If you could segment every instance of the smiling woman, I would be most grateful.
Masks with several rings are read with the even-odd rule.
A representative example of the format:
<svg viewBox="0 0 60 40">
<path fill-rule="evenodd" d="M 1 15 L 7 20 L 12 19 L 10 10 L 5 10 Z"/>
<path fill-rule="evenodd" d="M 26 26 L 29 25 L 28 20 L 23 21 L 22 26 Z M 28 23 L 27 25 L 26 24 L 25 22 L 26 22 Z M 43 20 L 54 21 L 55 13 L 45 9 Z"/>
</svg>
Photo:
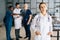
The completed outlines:
<svg viewBox="0 0 60 40">
<path fill-rule="evenodd" d="M 39 7 L 40 13 L 35 16 L 32 22 L 31 27 L 33 28 L 35 35 L 35 40 L 51 40 L 50 34 L 51 36 L 52 34 L 52 28 L 53 30 L 52 25 L 52 19 L 50 15 L 48 15 L 46 10 L 48 9 L 46 9 L 47 7 L 45 2 L 41 2 L 39 5 Z"/>
</svg>

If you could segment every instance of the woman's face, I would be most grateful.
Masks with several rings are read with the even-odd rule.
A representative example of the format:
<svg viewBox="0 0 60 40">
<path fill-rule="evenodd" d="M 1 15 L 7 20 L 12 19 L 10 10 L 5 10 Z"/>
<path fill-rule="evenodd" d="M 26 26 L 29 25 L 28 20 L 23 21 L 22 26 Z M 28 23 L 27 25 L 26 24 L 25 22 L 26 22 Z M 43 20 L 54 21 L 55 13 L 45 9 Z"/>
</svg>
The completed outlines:
<svg viewBox="0 0 60 40">
<path fill-rule="evenodd" d="M 40 7 L 40 11 L 43 12 L 41 13 L 46 12 L 47 8 L 46 4 L 41 4 Z"/>
</svg>

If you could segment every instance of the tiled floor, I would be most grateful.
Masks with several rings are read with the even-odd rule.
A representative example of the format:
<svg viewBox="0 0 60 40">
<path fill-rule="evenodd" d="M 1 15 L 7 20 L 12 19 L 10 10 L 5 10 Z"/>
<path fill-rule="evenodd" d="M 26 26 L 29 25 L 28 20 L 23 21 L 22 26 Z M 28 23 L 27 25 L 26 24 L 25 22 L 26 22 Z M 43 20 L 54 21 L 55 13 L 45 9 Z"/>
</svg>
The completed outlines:
<svg viewBox="0 0 60 40">
<path fill-rule="evenodd" d="M 6 40 L 6 32 L 5 34 L 6 30 L 5 32 L 5 27 L 3 26 L 4 27 L 0 27 L 0 40 Z M 23 38 L 19 39 L 22 40 L 26 40 L 28 39 L 24 39 L 25 35 L 25 32 L 23 26 L 20 31 L 21 31 L 20 34 Z M 11 33 L 11 37 L 14 38 L 14 40 L 15 40 L 15 35 L 14 27 L 12 27 Z M 32 28 L 31 31 L 31 36 L 32 34 L 31 40 L 34 40 L 34 34 Z M 55 37 L 52 37 L 52 40 L 57 40 L 57 38 Z M 54 32 L 53 35 L 55 36 L 56 34 L 56 32 Z"/>
</svg>

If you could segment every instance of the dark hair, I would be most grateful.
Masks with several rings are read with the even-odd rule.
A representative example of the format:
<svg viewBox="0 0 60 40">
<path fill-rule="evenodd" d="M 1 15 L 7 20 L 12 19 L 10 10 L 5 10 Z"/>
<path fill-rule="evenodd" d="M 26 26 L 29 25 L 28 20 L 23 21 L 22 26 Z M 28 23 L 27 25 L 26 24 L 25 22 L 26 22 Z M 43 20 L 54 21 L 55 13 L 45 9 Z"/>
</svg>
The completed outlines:
<svg viewBox="0 0 60 40">
<path fill-rule="evenodd" d="M 16 3 L 15 6 L 19 5 L 19 3 Z"/>
<path fill-rule="evenodd" d="M 29 3 L 25 3 L 23 4 L 27 4 Z"/>
<path fill-rule="evenodd" d="M 9 6 L 8 9 L 12 8 L 14 6 Z"/>
<path fill-rule="evenodd" d="M 46 6 L 46 3 L 45 2 L 41 2 L 39 5 L 39 10 L 41 5 L 41 4 L 45 4 Z"/>
</svg>

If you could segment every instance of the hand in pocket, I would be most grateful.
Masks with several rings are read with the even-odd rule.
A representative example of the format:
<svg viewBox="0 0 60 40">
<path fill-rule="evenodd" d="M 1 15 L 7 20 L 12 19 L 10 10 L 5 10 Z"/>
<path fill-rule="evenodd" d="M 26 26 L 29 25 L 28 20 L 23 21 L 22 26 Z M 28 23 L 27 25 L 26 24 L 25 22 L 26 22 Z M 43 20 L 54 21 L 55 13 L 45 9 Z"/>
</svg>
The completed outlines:
<svg viewBox="0 0 60 40">
<path fill-rule="evenodd" d="M 34 33 L 37 35 L 41 35 L 41 33 L 37 31 Z"/>
<path fill-rule="evenodd" d="M 52 35 L 52 32 L 48 32 L 48 35 Z"/>
</svg>

